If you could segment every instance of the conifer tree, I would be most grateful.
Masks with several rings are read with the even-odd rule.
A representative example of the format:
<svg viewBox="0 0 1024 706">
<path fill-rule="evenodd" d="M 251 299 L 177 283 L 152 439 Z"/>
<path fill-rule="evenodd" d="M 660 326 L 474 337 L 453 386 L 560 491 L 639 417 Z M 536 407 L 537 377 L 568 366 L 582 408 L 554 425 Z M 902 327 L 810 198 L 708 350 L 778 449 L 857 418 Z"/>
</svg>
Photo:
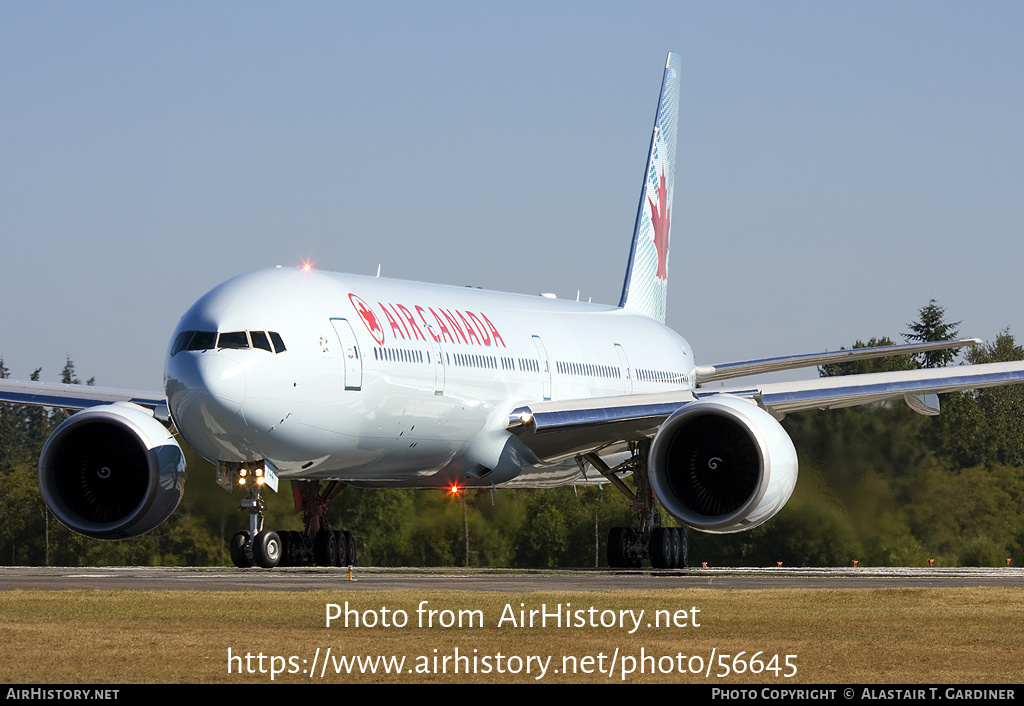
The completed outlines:
<svg viewBox="0 0 1024 706">
<path fill-rule="evenodd" d="M 950 323 L 945 320 L 945 308 L 937 304 L 936 299 L 931 299 L 929 303 L 920 309 L 918 321 L 908 324 L 909 332 L 902 334 L 907 343 L 943 341 L 955 339 L 959 334 L 958 328 L 960 321 Z M 920 366 L 924 368 L 944 367 L 950 364 L 956 356 L 956 352 L 952 350 L 939 350 L 921 353 L 916 356 Z"/>
</svg>

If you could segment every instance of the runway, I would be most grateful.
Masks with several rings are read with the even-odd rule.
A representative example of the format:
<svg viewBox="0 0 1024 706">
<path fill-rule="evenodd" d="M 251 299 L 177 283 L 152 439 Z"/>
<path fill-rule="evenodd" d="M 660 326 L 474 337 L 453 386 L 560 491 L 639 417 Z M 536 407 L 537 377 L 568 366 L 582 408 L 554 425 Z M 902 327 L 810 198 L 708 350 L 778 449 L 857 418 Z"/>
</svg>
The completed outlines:
<svg viewBox="0 0 1024 706">
<path fill-rule="evenodd" d="M 340 590 L 348 591 L 412 589 L 508 592 L 699 589 L 819 589 L 959 587 L 1024 587 L 1024 569 L 1007 567 L 993 568 L 895 568 L 873 567 L 842 568 L 722 568 L 671 570 L 566 569 L 536 570 L 453 568 L 397 568 L 357 567 L 352 570 L 337 568 L 238 569 L 231 567 L 193 568 L 163 567 L 0 567 L 0 590 L 206 590 L 229 591 L 253 590 L 280 591 Z"/>
</svg>

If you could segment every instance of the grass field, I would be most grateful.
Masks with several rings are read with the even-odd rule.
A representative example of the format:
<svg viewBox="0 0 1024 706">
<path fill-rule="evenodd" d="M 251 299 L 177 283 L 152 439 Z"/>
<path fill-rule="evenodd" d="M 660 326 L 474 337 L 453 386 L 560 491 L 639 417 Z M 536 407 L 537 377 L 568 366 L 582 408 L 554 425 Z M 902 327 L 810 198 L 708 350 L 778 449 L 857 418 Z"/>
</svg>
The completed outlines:
<svg viewBox="0 0 1024 706">
<path fill-rule="evenodd" d="M 784 686 L 799 683 L 1020 683 L 1024 658 L 1024 591 L 979 587 L 975 589 L 786 590 L 729 591 L 682 590 L 581 593 L 493 593 L 437 591 L 326 592 L 0 591 L 0 680 L 6 683 L 534 683 L 764 683 Z M 538 612 L 529 628 L 530 611 L 542 611 L 561 614 L 561 628 L 550 614 L 544 627 Z M 350 656 L 386 658 L 362 665 L 345 665 Z M 327 605 L 336 604 L 343 613 L 326 627 Z"/>
</svg>

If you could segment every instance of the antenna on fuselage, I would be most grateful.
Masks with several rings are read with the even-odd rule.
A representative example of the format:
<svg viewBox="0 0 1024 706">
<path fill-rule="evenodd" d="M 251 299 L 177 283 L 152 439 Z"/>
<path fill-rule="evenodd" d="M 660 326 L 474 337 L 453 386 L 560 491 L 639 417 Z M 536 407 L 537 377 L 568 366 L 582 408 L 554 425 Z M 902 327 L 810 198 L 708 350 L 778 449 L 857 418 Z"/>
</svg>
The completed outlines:
<svg viewBox="0 0 1024 706">
<path fill-rule="evenodd" d="M 381 274 L 381 265 L 379 262 L 376 277 L 379 278 Z"/>
</svg>

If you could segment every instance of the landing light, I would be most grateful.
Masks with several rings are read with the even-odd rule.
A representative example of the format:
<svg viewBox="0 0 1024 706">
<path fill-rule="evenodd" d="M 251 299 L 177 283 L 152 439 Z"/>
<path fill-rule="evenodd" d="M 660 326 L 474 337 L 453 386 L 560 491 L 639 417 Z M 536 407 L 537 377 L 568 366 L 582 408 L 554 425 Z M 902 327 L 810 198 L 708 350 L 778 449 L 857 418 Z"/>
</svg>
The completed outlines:
<svg viewBox="0 0 1024 706">
<path fill-rule="evenodd" d="M 309 260 L 305 260 L 302 262 L 301 269 L 306 273 L 311 272 L 314 263 Z"/>
</svg>

